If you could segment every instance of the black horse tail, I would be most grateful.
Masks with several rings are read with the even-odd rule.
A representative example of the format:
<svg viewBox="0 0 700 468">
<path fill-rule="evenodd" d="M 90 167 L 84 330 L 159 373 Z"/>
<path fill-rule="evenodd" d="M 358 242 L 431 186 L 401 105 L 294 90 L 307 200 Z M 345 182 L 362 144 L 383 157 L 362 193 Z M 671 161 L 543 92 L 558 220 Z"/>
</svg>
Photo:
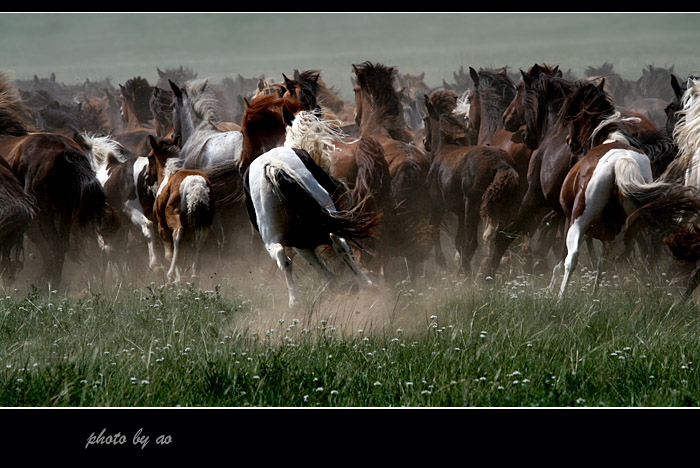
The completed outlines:
<svg viewBox="0 0 700 468">
<path fill-rule="evenodd" d="M 482 196 L 482 201 L 480 213 L 483 219 L 490 225 L 495 227 L 499 226 L 503 227 L 510 223 L 517 212 L 518 204 L 519 185 L 520 179 L 517 170 L 513 167 L 509 165 L 503 164 L 496 173 L 491 183 Z"/>
<path fill-rule="evenodd" d="M 72 221 L 81 225 L 86 225 L 94 221 L 101 221 L 106 212 L 110 210 L 106 202 L 106 196 L 102 186 L 96 177 L 86 156 L 79 152 L 66 150 L 59 153 L 56 158 L 54 167 L 57 174 L 61 175 L 67 183 L 63 185 L 52 187 L 52 195 L 55 203 L 62 204 L 66 211 L 73 214 Z"/>
<path fill-rule="evenodd" d="M 267 163 L 264 170 L 264 176 L 276 197 L 285 205 L 291 223 L 293 223 L 296 229 L 302 229 L 308 233 L 308 238 L 316 238 L 323 241 L 322 243 L 331 243 L 328 235 L 332 233 L 349 241 L 354 241 L 365 238 L 372 237 L 379 218 L 378 216 L 359 213 L 355 210 L 343 211 L 331 211 L 328 206 L 322 205 L 309 193 L 302 182 L 282 164 Z M 329 198 L 329 205 L 333 202 Z"/>
<path fill-rule="evenodd" d="M 210 183 L 212 196 L 215 204 L 218 208 L 235 205 L 241 205 L 245 197 L 243 185 L 243 174 L 237 160 L 228 160 L 223 162 L 201 169 L 208 179 Z"/>
</svg>

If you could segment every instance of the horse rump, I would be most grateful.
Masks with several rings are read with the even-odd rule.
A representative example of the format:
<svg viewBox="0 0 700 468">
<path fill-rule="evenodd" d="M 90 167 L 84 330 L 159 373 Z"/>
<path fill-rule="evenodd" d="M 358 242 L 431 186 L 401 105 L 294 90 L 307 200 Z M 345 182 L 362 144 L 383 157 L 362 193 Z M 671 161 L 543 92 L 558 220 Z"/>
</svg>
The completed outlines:
<svg viewBox="0 0 700 468">
<path fill-rule="evenodd" d="M 213 222 L 215 204 L 213 199 L 211 186 L 203 174 L 201 175 L 189 175 L 183 179 L 180 188 L 181 197 L 180 208 L 182 222 L 185 227 L 193 229 L 205 229 L 211 226 Z"/>
<path fill-rule="evenodd" d="M 306 237 L 311 244 L 330 244 L 329 234 L 334 234 L 347 240 L 355 241 L 359 239 L 372 237 L 380 216 L 358 213 L 355 209 L 339 211 L 332 210 L 318 202 L 308 191 L 302 183 L 281 164 L 267 163 L 264 170 L 264 176 L 276 197 L 284 204 L 290 223 L 290 237 L 303 242 Z M 294 246 L 292 241 L 289 246 Z"/>
<path fill-rule="evenodd" d="M 520 178 L 518 172 L 512 166 L 502 166 L 495 175 L 491 183 L 482 196 L 482 202 L 480 212 L 483 219 L 491 226 L 506 226 L 512 221 L 517 211 Z"/>
</svg>

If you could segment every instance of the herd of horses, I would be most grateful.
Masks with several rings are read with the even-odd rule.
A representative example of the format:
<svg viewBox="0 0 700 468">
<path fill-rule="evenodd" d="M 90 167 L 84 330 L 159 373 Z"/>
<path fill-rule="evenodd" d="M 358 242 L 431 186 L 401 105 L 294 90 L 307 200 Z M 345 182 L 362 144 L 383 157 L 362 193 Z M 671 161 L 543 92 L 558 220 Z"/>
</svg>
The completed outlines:
<svg viewBox="0 0 700 468">
<path fill-rule="evenodd" d="M 692 75 L 680 81 L 671 69 L 648 67 L 638 81 L 623 80 L 608 63 L 578 79 L 554 66 L 539 63 L 512 75 L 506 67 L 454 72 L 454 81 L 432 89 L 423 82 L 424 75 L 402 74 L 394 67 L 368 61 L 351 66 L 354 102 L 347 102 L 321 79 L 320 70 L 297 71 L 276 81 L 239 76 L 216 83 L 183 68 L 160 71 L 155 85 L 138 76 L 115 88 L 108 80 L 70 88 L 52 78 L 19 81 L 0 74 L 0 268 L 3 284 L 10 285 L 21 271 L 28 250 L 43 261 L 36 281 L 56 287 L 63 281 L 65 258 L 100 264 L 100 272 L 118 275 L 143 267 L 145 276 L 165 278 L 170 282 L 198 281 L 204 268 L 214 268 L 232 258 L 266 252 L 285 277 L 291 307 L 299 302 L 291 268 L 297 255 L 330 283 L 335 276 L 331 262 L 346 266 L 360 288 L 390 279 L 414 280 L 431 256 L 438 268 L 451 268 L 441 239 L 452 236 L 458 271 L 467 277 L 495 277 L 508 251 L 525 271 L 551 273 L 551 287 L 562 297 L 575 269 L 583 241 L 594 255 L 593 238 L 602 242 L 597 272 L 609 261 L 636 256 L 652 262 L 663 250 L 684 264 L 695 265 L 700 259 L 700 171 L 700 80 Z M 687 299 L 700 282 L 700 268 L 694 268 L 683 297 Z M 486 253 L 480 265 L 474 259 L 480 245 Z"/>
</svg>

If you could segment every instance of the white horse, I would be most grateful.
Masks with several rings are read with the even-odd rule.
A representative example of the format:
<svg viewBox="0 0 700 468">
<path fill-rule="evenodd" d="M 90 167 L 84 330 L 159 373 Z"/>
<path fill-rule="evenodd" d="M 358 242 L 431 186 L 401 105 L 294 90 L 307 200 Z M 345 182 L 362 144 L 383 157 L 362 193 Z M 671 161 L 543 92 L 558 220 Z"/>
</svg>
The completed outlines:
<svg viewBox="0 0 700 468">
<path fill-rule="evenodd" d="M 309 154 L 305 149 L 290 147 L 285 145 L 271 150 L 253 160 L 246 173 L 244 183 L 247 207 L 252 224 L 260 234 L 266 250 L 284 274 L 289 296 L 289 307 L 299 304 L 292 276 L 292 263 L 285 251 L 285 247 L 291 247 L 326 279 L 331 280 L 334 276 L 314 250 L 321 245 L 330 245 L 354 276 L 359 285 L 372 285 L 371 281 L 357 265 L 352 257 L 347 241 L 369 236 L 377 219 L 355 216 L 352 212 L 342 211 L 337 208 L 334 196 L 339 188 L 339 182 L 333 179 Z M 316 152 L 313 148 L 319 149 L 318 141 L 311 138 L 295 139 L 291 130 L 287 139 L 287 145 L 294 146 L 293 142 L 307 141 L 308 148 L 320 158 L 322 165 L 327 151 Z M 333 147 L 329 139 L 319 145 L 325 148 Z M 318 135 L 330 135 L 319 130 Z M 299 123 L 306 116 L 302 114 L 299 118 Z"/>
<path fill-rule="evenodd" d="M 174 95 L 172 106 L 173 125 L 175 134 L 181 136 L 181 156 L 184 169 L 202 169 L 224 161 L 232 159 L 237 161 L 241 154 L 243 142 L 243 134 L 239 131 L 222 131 L 217 127 L 218 119 L 218 100 L 213 90 L 207 87 L 208 80 L 190 80 L 184 84 L 182 89 L 170 81 L 170 85 Z"/>
<path fill-rule="evenodd" d="M 105 192 L 108 202 L 119 214 L 122 220 L 128 220 L 144 238 L 147 244 L 149 259 L 149 268 L 153 270 L 157 268 L 159 264 L 157 259 L 155 246 L 157 237 L 152 219 L 152 211 L 155 198 L 155 187 L 148 184 L 146 177 L 148 166 L 148 159 L 144 157 L 137 157 L 126 149 L 118 142 L 107 136 L 96 136 L 86 133 L 80 133 L 75 140 L 84 148 L 94 171 Z M 124 252 L 115 252 L 112 241 L 101 236 L 97 239 L 102 249 L 114 262 L 120 255 L 123 259 Z M 126 237 L 130 231 L 128 223 L 122 233 Z"/>
</svg>

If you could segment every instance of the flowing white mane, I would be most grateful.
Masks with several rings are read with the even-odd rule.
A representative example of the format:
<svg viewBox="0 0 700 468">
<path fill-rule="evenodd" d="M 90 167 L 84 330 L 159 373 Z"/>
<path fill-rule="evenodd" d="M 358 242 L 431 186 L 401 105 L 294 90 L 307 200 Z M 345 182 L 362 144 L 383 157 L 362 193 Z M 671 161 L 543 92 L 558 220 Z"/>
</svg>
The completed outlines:
<svg viewBox="0 0 700 468">
<path fill-rule="evenodd" d="M 457 97 L 457 105 L 453 111 L 453 115 L 454 114 L 465 117 L 469 116 L 470 107 L 469 94 L 472 90 L 467 90 Z"/>
<path fill-rule="evenodd" d="M 637 117 L 631 117 L 623 118 L 620 111 L 616 111 L 608 117 L 602 120 L 592 133 L 590 138 L 591 142 L 595 141 L 598 134 L 606 127 L 613 123 L 628 122 L 639 122 L 641 119 Z M 630 143 L 624 133 L 618 130 L 616 130 L 609 133 L 606 137 L 605 142 L 616 142 Z"/>
<path fill-rule="evenodd" d="M 678 150 L 678 158 L 683 160 L 689 165 L 686 174 L 686 184 L 691 184 L 696 186 L 700 186 L 700 178 L 697 169 L 700 157 L 700 79 L 692 78 L 688 80 L 688 86 L 682 97 L 681 103 L 682 109 L 678 111 L 679 119 L 674 129 L 673 134 Z"/>
<path fill-rule="evenodd" d="M 292 125 L 287 127 L 286 132 L 285 147 L 305 149 L 315 162 L 325 170 L 329 172 L 330 166 L 330 153 L 336 149 L 336 143 L 340 142 L 345 136 L 342 132 L 339 127 L 340 122 L 335 120 L 322 120 L 315 116 L 312 112 L 306 111 L 300 111 L 296 115 Z"/>
<path fill-rule="evenodd" d="M 89 147 L 88 156 L 93 170 L 97 172 L 101 168 L 105 167 L 107 163 L 109 155 L 112 154 L 119 162 L 125 162 L 124 151 L 124 147 L 118 142 L 107 136 L 97 136 L 87 133 L 82 133 L 81 136 L 84 142 Z"/>
</svg>

